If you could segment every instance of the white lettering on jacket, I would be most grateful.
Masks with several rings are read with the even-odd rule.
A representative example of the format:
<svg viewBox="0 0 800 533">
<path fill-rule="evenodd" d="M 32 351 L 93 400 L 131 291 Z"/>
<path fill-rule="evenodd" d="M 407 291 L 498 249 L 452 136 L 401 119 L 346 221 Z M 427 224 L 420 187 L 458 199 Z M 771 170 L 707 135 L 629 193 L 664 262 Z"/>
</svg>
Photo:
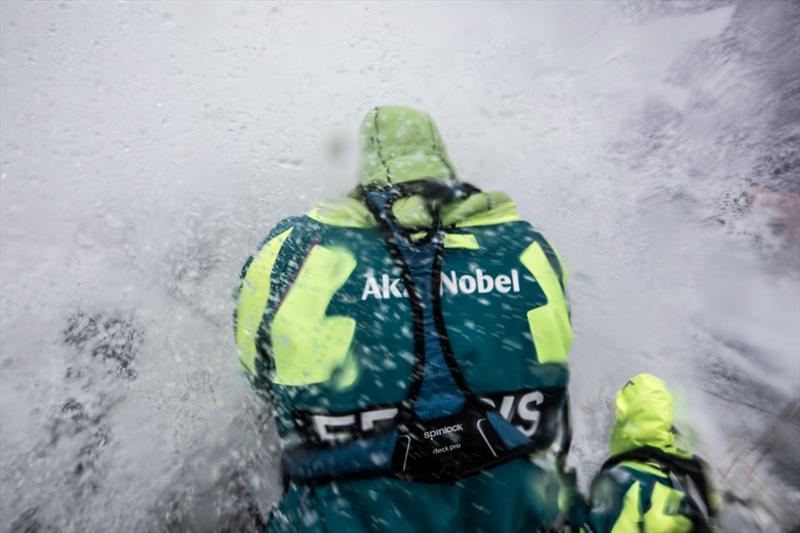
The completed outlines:
<svg viewBox="0 0 800 533">
<path fill-rule="evenodd" d="M 325 442 L 335 442 L 351 438 L 354 432 L 358 430 L 365 433 L 379 429 L 378 426 L 392 422 L 397 415 L 398 409 L 393 407 L 385 408 L 371 409 L 344 415 L 312 415 L 312 421 L 313 427 L 319 439 Z M 538 429 L 541 407 L 544 402 L 544 396 L 542 392 L 535 390 L 520 394 L 506 394 L 499 401 L 499 406 L 491 399 L 487 397 L 479 398 L 491 408 L 499 412 L 502 417 L 513 424 L 525 435 L 529 437 L 533 436 Z M 424 438 L 429 439 L 449 433 L 464 431 L 460 423 L 423 432 Z"/>
<path fill-rule="evenodd" d="M 454 424 L 454 425 L 442 427 L 427 431 L 424 431 L 423 435 L 425 439 L 432 439 L 439 436 L 456 432 L 463 432 L 463 424 Z"/>
<path fill-rule="evenodd" d="M 512 269 L 509 274 L 502 274 L 495 276 L 487 274 L 482 269 L 476 269 L 474 274 L 463 274 L 459 276 L 455 271 L 451 271 L 447 274 L 442 273 L 440 291 L 441 295 L 449 295 L 498 292 L 503 294 L 520 292 L 519 273 L 517 269 Z M 361 299 L 366 300 L 371 297 L 377 299 L 386 299 L 407 297 L 408 293 L 401 282 L 401 278 L 391 278 L 386 274 L 382 274 L 379 279 L 371 274 L 366 277 Z"/>
</svg>

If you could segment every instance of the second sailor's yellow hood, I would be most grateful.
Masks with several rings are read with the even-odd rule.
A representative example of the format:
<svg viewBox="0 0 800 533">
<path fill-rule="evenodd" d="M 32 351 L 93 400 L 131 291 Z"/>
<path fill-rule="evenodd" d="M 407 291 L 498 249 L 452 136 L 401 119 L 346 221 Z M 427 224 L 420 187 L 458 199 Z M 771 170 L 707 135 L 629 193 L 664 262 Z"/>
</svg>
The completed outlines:
<svg viewBox="0 0 800 533">
<path fill-rule="evenodd" d="M 674 426 L 674 418 L 673 397 L 662 380 L 650 374 L 643 373 L 631 378 L 617 393 L 615 399 L 615 418 L 610 440 L 610 453 L 616 455 L 639 447 L 648 446 L 658 448 L 667 453 L 683 456 L 689 455 L 684 451 L 679 449 L 677 442 L 677 436 Z"/>
</svg>

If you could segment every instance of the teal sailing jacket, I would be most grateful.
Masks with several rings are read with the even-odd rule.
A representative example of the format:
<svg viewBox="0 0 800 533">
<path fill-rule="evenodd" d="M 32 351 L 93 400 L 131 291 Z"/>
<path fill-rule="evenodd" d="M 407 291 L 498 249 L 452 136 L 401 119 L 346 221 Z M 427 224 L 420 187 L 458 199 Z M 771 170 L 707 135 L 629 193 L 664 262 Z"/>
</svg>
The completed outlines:
<svg viewBox="0 0 800 533">
<path fill-rule="evenodd" d="M 245 265 L 235 318 L 238 351 L 242 369 L 275 406 L 275 418 L 283 449 L 286 490 L 267 528 L 275 530 L 432 530 L 455 529 L 511 531 L 542 528 L 559 519 L 564 488 L 553 466 L 530 455 L 542 456 L 555 437 L 568 383 L 567 355 L 573 338 L 566 294 L 567 272 L 556 251 L 538 230 L 519 218 L 514 203 L 504 193 L 484 193 L 457 180 L 436 128 L 427 115 L 406 108 L 379 108 L 368 114 L 361 128 L 365 146 L 360 190 L 339 201 L 321 204 L 306 215 L 281 221 Z M 404 190 L 379 210 L 365 201 L 367 191 L 379 192 Z M 439 184 L 438 189 L 413 186 L 420 183 Z M 418 258 L 430 247 L 431 261 Z"/>
</svg>

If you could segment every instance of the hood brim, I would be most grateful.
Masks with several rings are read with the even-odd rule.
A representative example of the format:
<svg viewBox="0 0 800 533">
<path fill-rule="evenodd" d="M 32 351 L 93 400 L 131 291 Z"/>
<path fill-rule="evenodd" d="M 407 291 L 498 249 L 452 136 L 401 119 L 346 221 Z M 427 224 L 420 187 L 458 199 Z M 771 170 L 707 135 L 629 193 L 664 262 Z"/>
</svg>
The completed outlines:
<svg viewBox="0 0 800 533">
<path fill-rule="evenodd" d="M 370 175 L 364 176 L 360 180 L 363 185 L 375 185 L 382 186 L 393 184 L 425 180 L 446 181 L 455 181 L 455 175 L 447 161 L 439 155 L 429 154 L 413 154 L 393 158 L 382 162 L 378 171 Z"/>
</svg>

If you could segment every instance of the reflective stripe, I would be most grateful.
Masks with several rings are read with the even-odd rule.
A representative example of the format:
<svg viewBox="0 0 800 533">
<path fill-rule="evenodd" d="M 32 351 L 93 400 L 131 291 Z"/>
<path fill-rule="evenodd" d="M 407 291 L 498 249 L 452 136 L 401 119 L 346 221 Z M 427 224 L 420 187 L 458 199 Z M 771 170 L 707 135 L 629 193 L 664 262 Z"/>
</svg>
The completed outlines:
<svg viewBox="0 0 800 533">
<path fill-rule="evenodd" d="M 285 385 L 305 385 L 328 381 L 335 371 L 344 367 L 350 345 L 355 331 L 356 320 L 345 316 L 326 316 L 325 312 L 333 296 L 345 283 L 356 266 L 357 262 L 351 253 L 346 250 L 313 246 L 295 281 L 275 315 L 271 329 L 271 343 L 275 365 L 274 383 Z M 347 369 L 347 381 L 354 382 L 353 367 Z"/>
<path fill-rule="evenodd" d="M 617 466 L 628 468 L 656 476 L 663 479 L 668 479 L 667 474 L 660 469 L 656 466 L 641 462 L 635 461 L 623 461 Z"/>
<path fill-rule="evenodd" d="M 476 250 L 480 248 L 476 237 L 472 234 L 467 234 L 445 233 L 445 237 L 444 242 L 445 248 L 455 248 Z M 417 240 L 423 238 L 426 234 L 426 232 L 417 232 L 411 235 L 412 239 Z"/>
<path fill-rule="evenodd" d="M 642 531 L 640 500 L 641 487 L 639 482 L 634 482 L 630 489 L 626 492 L 621 512 L 614 525 L 610 533 L 634 533 Z"/>
<path fill-rule="evenodd" d="M 547 304 L 528 311 L 527 316 L 530 330 L 536 349 L 538 363 L 565 363 L 573 338 L 566 301 L 556 273 L 553 269 L 539 243 L 534 241 L 520 256 L 521 261 L 534 277 L 547 298 Z"/>
<path fill-rule="evenodd" d="M 644 530 L 648 533 L 687 533 L 693 530 L 693 525 L 690 519 L 680 514 L 679 510 L 684 493 L 659 483 L 655 483 L 650 500 L 649 508 L 644 515 Z"/>
<path fill-rule="evenodd" d="M 516 205 L 512 202 L 508 201 L 503 203 L 492 209 L 482 212 L 456 223 L 456 227 L 465 227 L 500 224 L 507 222 L 517 221 L 521 220 L 517 211 Z"/>
<path fill-rule="evenodd" d="M 445 248 L 458 248 L 475 250 L 480 249 L 480 247 L 474 234 L 461 234 L 445 233 Z"/>
<path fill-rule="evenodd" d="M 377 224 L 371 214 L 361 202 L 352 198 L 344 198 L 334 202 L 321 202 L 306 214 L 308 217 L 318 222 L 338 227 L 365 228 L 377 227 Z"/>
<path fill-rule="evenodd" d="M 256 344 L 258 331 L 269 296 L 271 273 L 281 247 L 294 228 L 290 228 L 272 239 L 259 251 L 248 268 L 243 281 L 236 312 L 236 340 L 240 362 L 244 370 L 252 375 L 257 376 L 255 362 L 257 354 Z"/>
</svg>

